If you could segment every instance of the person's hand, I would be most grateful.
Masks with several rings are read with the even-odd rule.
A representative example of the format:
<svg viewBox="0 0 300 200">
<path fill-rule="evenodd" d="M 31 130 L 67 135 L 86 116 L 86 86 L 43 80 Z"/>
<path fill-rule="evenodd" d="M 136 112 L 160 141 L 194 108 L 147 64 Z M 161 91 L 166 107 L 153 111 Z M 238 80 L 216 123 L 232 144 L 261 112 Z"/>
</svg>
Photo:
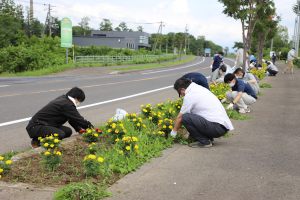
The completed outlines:
<svg viewBox="0 0 300 200">
<path fill-rule="evenodd" d="M 94 129 L 94 127 L 92 123 L 90 122 L 88 122 L 88 128 L 93 129 Z"/>
<path fill-rule="evenodd" d="M 233 108 L 233 103 L 231 103 L 227 106 L 227 110 L 232 110 Z"/>
<path fill-rule="evenodd" d="M 172 130 L 170 134 L 170 136 L 175 137 L 176 137 L 177 133 L 177 131 Z"/>
</svg>

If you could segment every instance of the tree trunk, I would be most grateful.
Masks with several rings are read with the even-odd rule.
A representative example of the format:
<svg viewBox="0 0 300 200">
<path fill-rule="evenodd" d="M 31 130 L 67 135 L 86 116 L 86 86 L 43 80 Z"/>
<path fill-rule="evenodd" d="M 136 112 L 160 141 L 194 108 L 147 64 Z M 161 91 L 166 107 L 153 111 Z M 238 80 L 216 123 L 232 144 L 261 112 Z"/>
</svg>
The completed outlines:
<svg viewBox="0 0 300 200">
<path fill-rule="evenodd" d="M 259 36 L 258 44 L 257 49 L 258 47 L 258 63 L 261 64 L 262 64 L 263 55 L 263 51 L 265 42 L 265 38 L 266 34 L 267 33 L 261 32 L 257 35 Z"/>
</svg>

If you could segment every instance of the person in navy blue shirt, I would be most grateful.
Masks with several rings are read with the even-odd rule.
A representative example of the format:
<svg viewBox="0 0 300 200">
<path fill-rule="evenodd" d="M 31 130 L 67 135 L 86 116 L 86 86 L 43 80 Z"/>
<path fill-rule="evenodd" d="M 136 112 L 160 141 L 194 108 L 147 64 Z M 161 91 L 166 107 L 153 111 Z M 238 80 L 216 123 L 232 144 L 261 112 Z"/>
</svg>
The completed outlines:
<svg viewBox="0 0 300 200">
<path fill-rule="evenodd" d="M 222 52 L 220 52 L 214 56 L 212 66 L 212 72 L 213 72 L 220 67 L 223 63 L 223 57 L 224 53 Z"/>
<path fill-rule="evenodd" d="M 186 74 L 181 77 L 182 78 L 188 79 L 197 84 L 208 89 L 209 90 L 210 90 L 209 85 L 207 79 L 203 74 L 196 72 L 191 72 Z"/>
<path fill-rule="evenodd" d="M 226 74 L 224 78 L 224 82 L 228 84 L 231 87 L 232 91 L 227 92 L 226 95 L 227 100 L 231 102 L 230 103 L 227 107 L 227 109 L 233 109 L 235 104 L 240 113 L 245 113 L 250 112 L 250 110 L 249 105 L 250 105 L 256 102 L 257 97 L 254 91 L 248 83 L 246 83 L 242 80 L 237 79 L 234 74 L 228 73 L 230 74 Z"/>
</svg>

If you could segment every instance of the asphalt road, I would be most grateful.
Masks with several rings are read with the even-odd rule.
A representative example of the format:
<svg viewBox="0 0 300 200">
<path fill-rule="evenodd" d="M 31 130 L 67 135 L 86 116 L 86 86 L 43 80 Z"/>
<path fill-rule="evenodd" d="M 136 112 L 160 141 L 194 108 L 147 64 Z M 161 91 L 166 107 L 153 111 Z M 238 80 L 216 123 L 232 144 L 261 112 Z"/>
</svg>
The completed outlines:
<svg viewBox="0 0 300 200">
<path fill-rule="evenodd" d="M 184 74 L 190 72 L 200 72 L 207 76 L 210 74 L 210 70 L 211 58 L 198 58 L 190 63 L 170 68 L 166 68 L 142 71 L 120 74 L 111 74 L 100 68 L 90 68 L 87 73 L 82 73 L 79 69 L 78 73 L 69 74 L 67 73 L 54 76 L 49 76 L 34 78 L 0 78 L 0 108 L 1 112 L 0 119 L 0 154 L 12 150 L 16 151 L 28 148 L 30 140 L 25 129 L 30 117 L 51 100 L 64 93 L 74 86 L 78 86 L 84 90 L 86 94 L 86 99 L 79 109 L 81 114 L 94 124 L 101 124 L 109 118 L 113 116 L 116 108 L 122 108 L 130 112 L 138 112 L 140 104 L 151 103 L 158 103 L 164 101 L 169 98 L 176 98 L 177 94 L 173 91 L 172 86 L 175 80 Z M 228 64 L 233 65 L 232 61 L 226 60 Z"/>
</svg>

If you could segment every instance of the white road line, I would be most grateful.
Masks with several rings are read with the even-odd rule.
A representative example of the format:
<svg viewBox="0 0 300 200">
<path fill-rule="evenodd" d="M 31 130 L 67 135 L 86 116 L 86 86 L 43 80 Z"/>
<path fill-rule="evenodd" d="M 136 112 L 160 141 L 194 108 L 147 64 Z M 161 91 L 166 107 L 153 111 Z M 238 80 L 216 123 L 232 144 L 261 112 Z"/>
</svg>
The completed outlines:
<svg viewBox="0 0 300 200">
<path fill-rule="evenodd" d="M 5 87 L 9 87 L 11 85 L 0 85 L 0 88 Z"/>
<path fill-rule="evenodd" d="M 127 96 L 118 98 L 105 101 L 91 104 L 83 106 L 78 107 L 78 109 L 83 109 L 92 107 L 105 104 L 114 102 L 127 99 L 152 93 L 163 90 L 168 89 L 173 87 L 173 85 L 169 85 L 171 86 L 168 86 L 156 89 L 143 92 Z M 0 127 L 2 127 L 19 123 L 28 121 L 32 118 L 30 117 L 28 118 L 26 118 L 12 121 L 1 123 L 0 122 Z"/>
<path fill-rule="evenodd" d="M 173 71 L 175 70 L 188 68 L 199 64 L 205 61 L 205 57 L 204 56 L 203 60 L 197 63 L 191 65 L 180 67 L 169 69 L 162 70 L 156 71 L 146 72 L 142 73 L 143 75 L 157 73 L 169 71 Z"/>
</svg>

